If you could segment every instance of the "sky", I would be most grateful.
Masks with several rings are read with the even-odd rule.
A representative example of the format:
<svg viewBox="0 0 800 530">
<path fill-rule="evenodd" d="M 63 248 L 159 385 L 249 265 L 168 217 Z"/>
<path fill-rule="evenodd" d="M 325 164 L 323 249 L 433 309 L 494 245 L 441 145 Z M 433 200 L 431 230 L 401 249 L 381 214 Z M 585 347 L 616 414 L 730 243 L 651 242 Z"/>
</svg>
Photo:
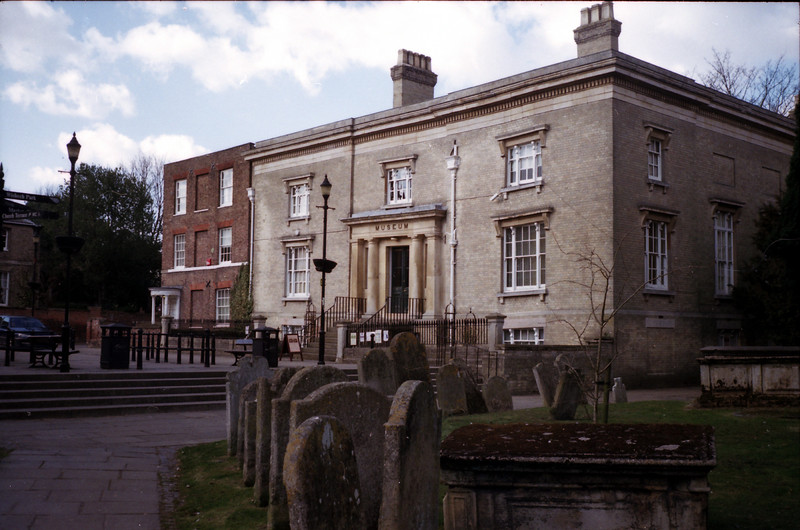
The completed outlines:
<svg viewBox="0 0 800 530">
<path fill-rule="evenodd" d="M 82 148 L 78 162 L 125 168 L 140 153 L 169 162 L 392 108 L 392 83 L 389 72 L 401 48 L 430 56 L 438 80 L 435 97 L 577 57 L 573 31 L 580 23 L 580 9 L 600 2 L 79 2 L 1 1 L 0 6 L 0 156 L 8 190 L 41 194 L 64 182 L 70 165 L 65 147 L 75 131 Z M 755 66 L 780 58 L 798 64 L 798 3 L 630 2 L 614 2 L 615 18 L 622 22 L 619 51 L 698 80 L 714 50 L 729 51 L 734 62 Z"/>
</svg>

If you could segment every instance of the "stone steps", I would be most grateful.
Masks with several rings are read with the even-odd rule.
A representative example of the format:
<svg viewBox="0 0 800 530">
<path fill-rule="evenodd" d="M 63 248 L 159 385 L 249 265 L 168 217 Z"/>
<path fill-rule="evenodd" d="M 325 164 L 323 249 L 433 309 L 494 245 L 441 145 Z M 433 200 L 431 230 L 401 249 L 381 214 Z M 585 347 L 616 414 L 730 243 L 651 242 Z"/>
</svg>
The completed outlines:
<svg viewBox="0 0 800 530">
<path fill-rule="evenodd" d="M 226 371 L 187 372 L 146 373 L 38 374 L 6 376 L 0 377 L 0 419 L 13 419 L 64 416 L 89 416 L 127 414 L 172 410 L 204 410 L 224 408 L 226 399 L 225 386 Z"/>
</svg>

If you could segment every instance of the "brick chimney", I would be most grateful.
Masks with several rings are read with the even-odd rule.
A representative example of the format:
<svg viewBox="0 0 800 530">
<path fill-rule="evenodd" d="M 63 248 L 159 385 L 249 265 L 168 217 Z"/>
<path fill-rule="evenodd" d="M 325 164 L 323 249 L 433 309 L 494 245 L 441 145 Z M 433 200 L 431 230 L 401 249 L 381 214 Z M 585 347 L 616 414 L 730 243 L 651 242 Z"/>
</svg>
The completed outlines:
<svg viewBox="0 0 800 530">
<path fill-rule="evenodd" d="M 398 53 L 398 60 L 397 65 L 391 68 L 391 75 L 393 82 L 393 107 L 395 108 L 410 104 L 417 103 L 433 99 L 434 95 L 434 88 L 438 76 L 431 69 L 431 58 L 417 53 L 401 49 Z"/>
<path fill-rule="evenodd" d="M 607 1 L 581 10 L 581 25 L 574 32 L 574 38 L 577 45 L 577 57 L 582 57 L 607 50 L 618 51 L 618 40 L 621 30 L 621 22 L 614 19 L 612 1 Z"/>
</svg>

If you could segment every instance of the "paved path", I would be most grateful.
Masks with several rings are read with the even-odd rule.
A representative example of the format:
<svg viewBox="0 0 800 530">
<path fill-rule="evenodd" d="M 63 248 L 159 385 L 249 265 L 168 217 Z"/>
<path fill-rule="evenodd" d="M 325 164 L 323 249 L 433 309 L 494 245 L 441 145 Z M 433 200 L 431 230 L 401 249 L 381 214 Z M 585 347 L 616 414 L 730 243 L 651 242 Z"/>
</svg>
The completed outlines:
<svg viewBox="0 0 800 530">
<path fill-rule="evenodd" d="M 225 439 L 225 410 L 180 413 L 176 412 L 81 418 L 60 418 L 33 420 L 13 420 L 0 422 L 0 446 L 15 450 L 0 462 L 0 528 L 7 530 L 17 529 L 84 530 L 104 529 L 115 530 L 161 528 L 159 513 L 161 498 L 159 474 L 170 472 L 172 459 L 178 447 Z"/>
</svg>

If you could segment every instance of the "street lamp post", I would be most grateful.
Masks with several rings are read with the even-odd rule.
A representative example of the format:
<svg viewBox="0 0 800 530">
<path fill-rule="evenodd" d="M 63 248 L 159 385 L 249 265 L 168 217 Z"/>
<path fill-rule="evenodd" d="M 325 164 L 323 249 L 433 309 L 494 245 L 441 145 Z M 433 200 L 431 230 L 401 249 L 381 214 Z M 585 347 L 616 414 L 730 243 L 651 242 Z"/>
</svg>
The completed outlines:
<svg viewBox="0 0 800 530">
<path fill-rule="evenodd" d="M 321 308 L 319 338 L 319 350 L 318 365 L 325 365 L 325 296 L 326 274 L 331 272 L 338 263 L 327 259 L 327 217 L 329 209 L 333 209 L 328 206 L 328 201 L 331 191 L 332 186 L 325 174 L 323 181 L 320 186 L 321 193 L 324 201 L 323 210 L 323 248 L 322 259 L 313 259 L 316 270 L 322 273 L 321 280 Z"/>
<path fill-rule="evenodd" d="M 68 157 L 71 163 L 69 193 L 68 228 L 68 235 L 56 237 L 56 243 L 60 251 L 66 255 L 66 285 L 65 300 L 64 323 L 62 327 L 62 350 L 60 372 L 69 372 L 70 334 L 69 314 L 71 289 L 71 254 L 77 253 L 83 245 L 84 239 L 73 236 L 73 215 L 74 193 L 75 165 L 79 156 L 81 147 L 74 132 L 73 137 L 67 145 Z"/>
</svg>

